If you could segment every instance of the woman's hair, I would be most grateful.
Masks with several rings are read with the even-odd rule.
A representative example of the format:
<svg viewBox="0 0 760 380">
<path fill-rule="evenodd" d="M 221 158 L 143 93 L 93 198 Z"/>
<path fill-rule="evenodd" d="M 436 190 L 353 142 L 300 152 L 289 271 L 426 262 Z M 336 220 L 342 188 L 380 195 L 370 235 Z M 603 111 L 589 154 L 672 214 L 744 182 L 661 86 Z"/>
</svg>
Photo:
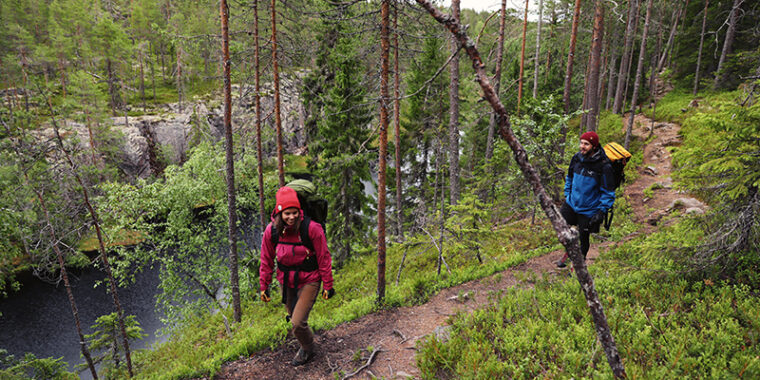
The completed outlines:
<svg viewBox="0 0 760 380">
<path fill-rule="evenodd" d="M 275 215 L 273 224 L 275 228 L 275 233 L 279 236 L 282 234 L 285 228 L 285 223 L 282 217 L 282 212 L 280 212 Z M 299 217 L 296 221 L 295 227 L 296 231 L 300 228 L 301 219 L 299 213 Z M 300 209 L 299 212 L 300 214 Z"/>
</svg>

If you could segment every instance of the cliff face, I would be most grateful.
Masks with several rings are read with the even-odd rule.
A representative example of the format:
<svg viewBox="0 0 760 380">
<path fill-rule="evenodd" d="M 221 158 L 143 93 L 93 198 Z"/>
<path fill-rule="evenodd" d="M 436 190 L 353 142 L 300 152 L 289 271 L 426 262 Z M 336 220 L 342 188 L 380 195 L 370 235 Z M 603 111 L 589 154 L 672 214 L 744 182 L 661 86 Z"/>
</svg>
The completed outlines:
<svg viewBox="0 0 760 380">
<path fill-rule="evenodd" d="M 167 164 L 180 164 L 186 159 L 188 150 L 193 143 L 202 140 L 221 141 L 224 137 L 222 98 L 216 95 L 184 102 L 181 109 L 177 103 L 165 105 L 158 114 L 130 117 L 123 116 L 111 118 L 110 130 L 118 136 L 118 166 L 129 180 L 161 173 Z M 304 127 L 307 116 L 300 93 L 301 79 L 305 74 L 299 73 L 292 76 L 282 76 L 280 82 L 280 94 L 284 152 L 290 154 L 305 154 L 307 141 Z M 238 139 L 242 139 L 249 145 L 255 144 L 256 134 L 255 99 L 253 85 L 232 85 L 232 125 Z M 276 156 L 274 103 L 272 84 L 262 85 L 261 107 L 262 127 L 262 143 L 265 157 Z M 82 149 L 90 149 L 89 132 L 85 124 L 67 121 L 66 128 L 75 133 Z M 48 129 L 43 135 L 52 135 L 52 129 Z"/>
</svg>

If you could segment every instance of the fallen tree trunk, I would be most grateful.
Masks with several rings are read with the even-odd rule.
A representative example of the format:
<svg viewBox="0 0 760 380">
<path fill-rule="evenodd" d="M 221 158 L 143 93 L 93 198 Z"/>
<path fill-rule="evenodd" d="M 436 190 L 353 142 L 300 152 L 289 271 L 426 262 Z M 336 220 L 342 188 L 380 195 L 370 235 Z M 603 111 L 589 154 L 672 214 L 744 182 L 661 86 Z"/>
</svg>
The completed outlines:
<svg viewBox="0 0 760 380">
<path fill-rule="evenodd" d="M 607 322 L 603 309 L 596 292 L 593 280 L 587 268 L 578 243 L 578 234 L 571 230 L 560 214 L 558 209 L 546 192 L 540 181 L 538 173 L 528 160 L 527 153 L 510 128 L 509 117 L 505 108 L 497 96 L 486 74 L 484 65 L 474 42 L 467 35 L 459 22 L 450 16 L 442 13 L 427 0 L 415 0 L 435 19 L 449 30 L 461 44 L 472 61 L 472 66 L 476 74 L 476 80 L 481 87 L 484 97 L 495 111 L 499 125 L 499 134 L 507 143 L 513 151 L 515 159 L 533 190 L 557 234 L 559 240 L 567 251 L 573 263 L 578 280 L 582 288 L 595 325 L 597 336 L 603 347 L 609 364 L 614 375 L 619 378 L 626 377 L 626 373 Z"/>
</svg>

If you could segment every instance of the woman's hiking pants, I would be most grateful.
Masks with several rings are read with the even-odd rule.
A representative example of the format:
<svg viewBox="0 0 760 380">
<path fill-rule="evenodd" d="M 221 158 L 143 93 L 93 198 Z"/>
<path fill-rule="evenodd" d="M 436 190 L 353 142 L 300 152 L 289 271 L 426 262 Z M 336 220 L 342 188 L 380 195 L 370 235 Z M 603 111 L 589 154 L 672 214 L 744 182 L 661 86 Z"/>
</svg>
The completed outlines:
<svg viewBox="0 0 760 380">
<path fill-rule="evenodd" d="M 319 293 L 321 282 L 306 283 L 301 289 L 287 288 L 286 299 L 286 306 L 293 329 L 293 334 L 305 352 L 313 352 L 313 334 L 308 325 L 308 316 L 316 300 Z"/>
</svg>

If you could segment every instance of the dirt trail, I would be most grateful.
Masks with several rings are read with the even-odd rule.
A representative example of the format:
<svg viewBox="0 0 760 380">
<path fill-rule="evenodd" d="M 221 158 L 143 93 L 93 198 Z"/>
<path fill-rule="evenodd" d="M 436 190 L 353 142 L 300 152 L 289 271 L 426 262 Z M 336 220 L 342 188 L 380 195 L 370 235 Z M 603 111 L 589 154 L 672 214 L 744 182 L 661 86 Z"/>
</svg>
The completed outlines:
<svg viewBox="0 0 760 380">
<path fill-rule="evenodd" d="M 352 378 L 364 379 L 378 377 L 390 379 L 419 377 L 419 372 L 415 364 L 416 342 L 431 334 L 446 334 L 447 318 L 461 311 L 468 312 L 492 303 L 492 295 L 504 288 L 517 286 L 532 287 L 532 279 L 544 275 L 569 275 L 569 271 L 557 269 L 554 264 L 564 253 L 555 251 L 489 277 L 443 290 L 424 304 L 411 307 L 403 307 L 371 314 L 341 325 L 331 330 L 318 332 L 316 336 L 317 354 L 313 361 L 299 368 L 292 368 L 289 363 L 297 350 L 297 344 L 291 336 L 279 349 L 260 351 L 248 358 L 224 364 L 214 379 L 336 379 L 353 372 L 366 363 L 369 356 L 366 350 L 369 346 L 381 349 L 370 366 L 364 369 Z M 669 210 L 674 200 L 683 197 L 672 189 L 670 153 L 665 148 L 679 143 L 678 124 L 654 122 L 654 139 L 644 147 L 644 159 L 637 179 L 626 186 L 625 193 L 631 202 L 636 220 L 645 225 L 639 233 L 652 229 Z M 644 141 L 649 135 L 650 120 L 637 114 L 633 134 Z M 592 245 L 588 255 L 590 265 L 599 254 L 599 250 L 613 243 L 595 243 L 592 237 Z M 652 191 L 651 198 L 647 198 L 645 190 L 657 182 L 662 187 Z M 362 352 L 361 358 L 356 361 L 357 352 Z"/>
</svg>

